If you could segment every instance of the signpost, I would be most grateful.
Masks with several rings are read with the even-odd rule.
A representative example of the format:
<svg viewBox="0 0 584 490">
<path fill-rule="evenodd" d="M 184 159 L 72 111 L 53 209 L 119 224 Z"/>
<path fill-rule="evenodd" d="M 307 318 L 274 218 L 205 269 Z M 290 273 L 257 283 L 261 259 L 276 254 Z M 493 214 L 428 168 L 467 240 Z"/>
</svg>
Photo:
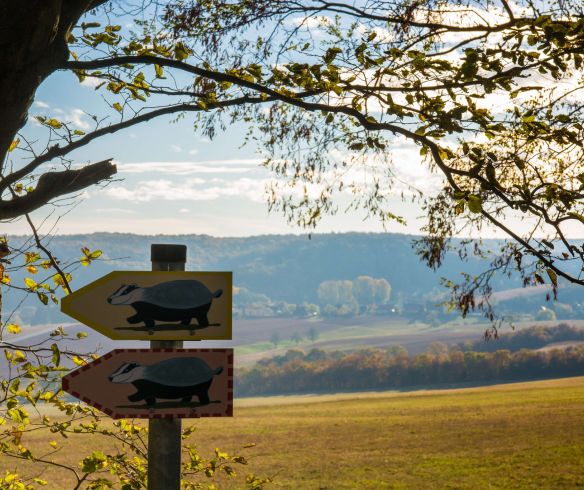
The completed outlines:
<svg viewBox="0 0 584 490">
<path fill-rule="evenodd" d="M 67 375 L 62 380 L 63 389 L 67 392 L 114 418 L 186 418 L 232 416 L 233 390 L 233 349 L 116 349 Z"/>
<path fill-rule="evenodd" d="M 152 271 L 115 271 L 63 298 L 61 308 L 63 312 L 115 340 L 150 340 L 150 349 L 117 349 L 65 376 L 62 381 L 62 389 L 115 418 L 149 418 L 148 449 L 148 490 L 180 490 L 181 417 L 233 416 L 233 349 L 182 349 L 183 340 L 232 339 L 232 272 L 184 272 L 186 260 L 186 245 L 151 245 Z"/>
<path fill-rule="evenodd" d="M 61 308 L 63 312 L 114 340 L 189 340 L 232 339 L 232 272 L 190 272 L 168 271 L 115 271 L 78 290 L 62 299 Z"/>
</svg>

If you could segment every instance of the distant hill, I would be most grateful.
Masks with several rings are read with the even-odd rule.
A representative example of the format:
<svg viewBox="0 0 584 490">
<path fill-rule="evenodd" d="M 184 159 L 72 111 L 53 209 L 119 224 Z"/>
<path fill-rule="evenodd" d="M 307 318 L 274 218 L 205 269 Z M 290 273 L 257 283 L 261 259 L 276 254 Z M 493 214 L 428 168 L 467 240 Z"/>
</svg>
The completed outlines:
<svg viewBox="0 0 584 490">
<path fill-rule="evenodd" d="M 55 236 L 50 243 L 50 248 L 62 262 L 81 257 L 80 249 L 85 246 L 104 251 L 103 258 L 88 267 L 78 267 L 74 272 L 73 288 L 79 288 L 113 270 L 150 270 L 150 244 L 155 243 L 184 244 L 188 249 L 187 270 L 233 270 L 235 285 L 269 297 L 273 300 L 293 303 L 316 302 L 318 284 L 326 280 L 354 279 L 361 274 L 386 279 L 392 287 L 391 301 L 436 303 L 443 291 L 439 278 L 444 276 L 456 281 L 463 270 L 471 274 L 477 273 L 487 264 L 473 256 L 463 263 L 455 252 L 448 252 L 443 267 L 436 273 L 422 264 L 412 249 L 414 236 L 388 233 L 382 234 L 366 233 L 312 234 L 311 239 L 306 235 L 267 235 L 237 238 L 220 238 L 204 235 L 156 235 L 148 236 L 114 233 L 96 233 L 88 235 L 73 235 Z M 4 299 L 5 311 L 19 306 L 26 318 L 32 316 L 35 324 L 61 320 L 54 306 L 49 319 L 34 298 L 30 298 L 24 305 L 18 306 L 19 296 L 8 292 Z M 518 283 L 506 278 L 500 278 L 493 283 L 495 291 L 519 287 Z M 17 246 L 29 237 L 8 237 L 11 246 Z M 544 302 L 545 290 L 534 296 L 529 296 L 530 301 Z M 13 284 L 22 284 L 23 277 L 14 276 Z M 493 247 L 499 242 L 491 241 Z M 34 319 L 35 314 L 42 316 Z"/>
</svg>

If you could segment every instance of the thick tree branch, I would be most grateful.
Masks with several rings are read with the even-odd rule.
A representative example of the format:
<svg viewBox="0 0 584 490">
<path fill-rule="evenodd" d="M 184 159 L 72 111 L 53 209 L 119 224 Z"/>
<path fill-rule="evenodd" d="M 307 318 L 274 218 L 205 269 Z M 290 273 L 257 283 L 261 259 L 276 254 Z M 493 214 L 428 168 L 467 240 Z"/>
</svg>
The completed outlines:
<svg viewBox="0 0 584 490">
<path fill-rule="evenodd" d="M 57 172 L 47 172 L 41 176 L 35 189 L 25 195 L 14 198 L 10 200 L 0 201 L 0 220 L 12 219 L 33 211 L 45 205 L 54 198 L 82 190 L 112 177 L 116 172 L 116 167 L 110 159 L 88 165 L 78 170 L 68 170 Z"/>
</svg>

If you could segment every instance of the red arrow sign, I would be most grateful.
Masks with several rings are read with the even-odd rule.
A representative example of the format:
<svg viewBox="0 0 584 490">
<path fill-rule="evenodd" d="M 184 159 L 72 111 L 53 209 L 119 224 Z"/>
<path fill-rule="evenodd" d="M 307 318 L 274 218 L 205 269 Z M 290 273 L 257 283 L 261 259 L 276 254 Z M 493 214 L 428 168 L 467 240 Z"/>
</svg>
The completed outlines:
<svg viewBox="0 0 584 490">
<path fill-rule="evenodd" d="M 114 418 L 186 418 L 232 416 L 233 406 L 233 349 L 117 349 L 67 375 L 62 380 L 62 389 Z"/>
</svg>

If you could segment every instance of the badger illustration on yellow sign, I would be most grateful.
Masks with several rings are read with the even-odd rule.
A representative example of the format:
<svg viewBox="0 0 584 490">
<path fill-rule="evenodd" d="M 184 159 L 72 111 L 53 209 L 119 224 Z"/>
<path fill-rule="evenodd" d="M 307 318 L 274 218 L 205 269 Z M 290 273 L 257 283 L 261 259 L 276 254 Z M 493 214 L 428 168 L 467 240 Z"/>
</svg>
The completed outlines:
<svg viewBox="0 0 584 490">
<path fill-rule="evenodd" d="M 63 298 L 60 308 L 63 312 L 115 340 L 190 340 L 232 339 L 232 272 L 178 272 L 115 271 Z"/>
<path fill-rule="evenodd" d="M 62 389 L 114 418 L 168 418 L 232 416 L 233 406 L 233 349 L 117 349 L 67 375 L 62 380 Z"/>
</svg>

